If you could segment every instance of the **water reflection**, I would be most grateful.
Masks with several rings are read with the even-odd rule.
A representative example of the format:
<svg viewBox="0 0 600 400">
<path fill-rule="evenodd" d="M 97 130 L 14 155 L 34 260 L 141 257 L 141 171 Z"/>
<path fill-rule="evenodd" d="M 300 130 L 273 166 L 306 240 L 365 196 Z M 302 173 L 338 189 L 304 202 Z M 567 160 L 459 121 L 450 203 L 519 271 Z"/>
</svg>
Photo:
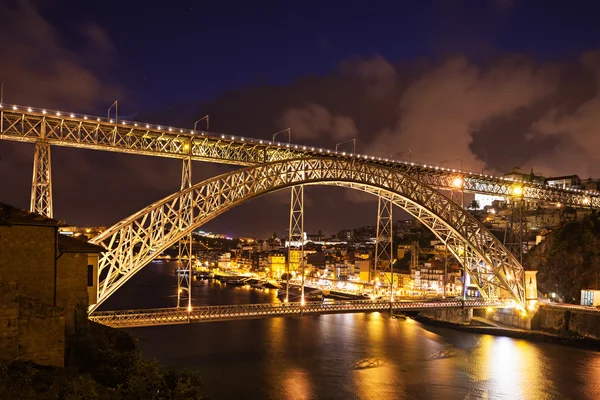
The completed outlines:
<svg viewBox="0 0 600 400">
<path fill-rule="evenodd" d="M 600 399 L 600 353 L 546 344 L 462 332 L 420 324 L 412 320 L 394 319 L 383 313 L 368 313 L 295 317 L 130 329 L 136 336 L 145 355 L 167 364 L 199 368 L 204 377 L 206 394 L 215 399 L 475 399 Z M 149 268 L 136 276 L 113 298 L 124 308 L 131 308 L 143 301 L 168 307 L 172 287 L 162 288 L 159 281 L 171 278 L 172 272 Z M 251 301 L 277 301 L 274 294 L 251 289 L 221 287 L 210 282 L 195 282 L 194 293 L 202 304 L 218 304 L 247 303 Z"/>
<path fill-rule="evenodd" d="M 317 397 L 313 390 L 311 381 L 307 372 L 299 369 L 291 369 L 286 375 L 284 379 L 284 398 L 289 399 L 313 399 Z"/>
</svg>

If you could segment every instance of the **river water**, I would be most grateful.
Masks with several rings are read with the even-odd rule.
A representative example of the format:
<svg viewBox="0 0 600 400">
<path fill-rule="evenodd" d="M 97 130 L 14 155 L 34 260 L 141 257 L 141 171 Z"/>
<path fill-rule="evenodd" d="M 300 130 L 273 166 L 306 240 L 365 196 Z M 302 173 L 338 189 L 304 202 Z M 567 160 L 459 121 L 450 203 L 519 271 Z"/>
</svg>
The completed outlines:
<svg viewBox="0 0 600 400">
<path fill-rule="evenodd" d="M 494 336 L 467 333 L 421 324 L 412 320 L 393 319 L 382 313 L 366 313 L 277 318 L 128 329 L 137 338 L 144 355 L 165 364 L 199 369 L 203 377 L 206 395 L 213 399 L 532 399 L 600 399 L 600 352 Z M 153 263 L 142 270 L 103 305 L 102 309 L 167 307 L 175 305 L 176 279 L 173 263 Z M 277 301 L 275 290 L 264 291 L 247 288 L 226 286 L 213 281 L 196 281 L 193 288 L 194 305 L 238 304 Z"/>
</svg>

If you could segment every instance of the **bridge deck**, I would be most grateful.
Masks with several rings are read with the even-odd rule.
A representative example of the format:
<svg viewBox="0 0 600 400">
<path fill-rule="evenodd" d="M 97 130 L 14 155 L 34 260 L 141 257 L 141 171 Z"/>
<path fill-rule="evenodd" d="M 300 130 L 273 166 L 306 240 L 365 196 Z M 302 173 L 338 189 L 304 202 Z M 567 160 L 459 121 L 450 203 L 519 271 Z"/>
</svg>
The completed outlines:
<svg viewBox="0 0 600 400">
<path fill-rule="evenodd" d="M 439 301 L 399 301 L 391 303 L 387 301 L 358 300 L 354 301 L 318 302 L 278 304 L 254 304 L 194 307 L 189 311 L 185 308 L 169 308 L 94 312 L 88 316 L 90 320 L 116 328 L 124 328 L 165 325 L 184 324 L 195 322 L 204 322 L 227 321 L 241 319 L 249 319 L 316 314 L 341 313 L 350 313 L 376 311 L 387 311 L 391 309 L 395 311 L 417 311 L 431 309 L 489 308 L 504 308 L 513 306 L 515 302 L 494 300 L 486 301 L 468 300 L 463 302 L 459 300 Z"/>
<path fill-rule="evenodd" d="M 384 165 L 396 169 L 437 189 L 455 190 L 454 181 L 458 175 L 463 179 L 462 191 L 473 193 L 479 193 L 502 196 L 511 196 L 515 185 L 522 186 L 522 198 L 586 207 L 600 208 L 600 193 L 569 188 L 563 189 L 548 186 L 540 182 L 526 182 L 474 172 L 470 172 L 436 166 L 353 153 L 335 151 L 314 147 L 220 134 L 119 120 L 118 122 L 110 119 L 84 115 L 0 104 L 0 140 L 10 140 L 34 143 L 41 140 L 53 145 L 153 156 L 186 159 L 247 166 L 276 161 L 312 157 L 331 157 L 346 158 Z"/>
</svg>

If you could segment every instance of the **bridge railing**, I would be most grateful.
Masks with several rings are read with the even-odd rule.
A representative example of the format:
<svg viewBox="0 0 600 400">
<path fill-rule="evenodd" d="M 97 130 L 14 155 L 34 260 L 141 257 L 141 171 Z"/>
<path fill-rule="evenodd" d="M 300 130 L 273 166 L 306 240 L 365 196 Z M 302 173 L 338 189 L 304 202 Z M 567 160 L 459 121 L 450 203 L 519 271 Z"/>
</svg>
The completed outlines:
<svg viewBox="0 0 600 400">
<path fill-rule="evenodd" d="M 400 301 L 392 302 L 381 300 L 357 300 L 326 302 L 309 302 L 304 304 L 297 302 L 273 304 L 269 303 L 191 307 L 191 309 L 183 308 L 167 308 L 111 311 L 100 311 L 90 314 L 90 320 L 115 327 L 163 325 L 196 322 L 293 315 L 334 313 L 339 312 L 351 312 L 397 310 L 416 311 L 428 309 L 473 308 L 483 308 L 487 307 L 502 308 L 514 306 L 514 302 L 497 300 L 488 301 L 480 300 L 469 300 L 465 301 L 453 299 L 446 300 L 426 301 Z"/>
</svg>

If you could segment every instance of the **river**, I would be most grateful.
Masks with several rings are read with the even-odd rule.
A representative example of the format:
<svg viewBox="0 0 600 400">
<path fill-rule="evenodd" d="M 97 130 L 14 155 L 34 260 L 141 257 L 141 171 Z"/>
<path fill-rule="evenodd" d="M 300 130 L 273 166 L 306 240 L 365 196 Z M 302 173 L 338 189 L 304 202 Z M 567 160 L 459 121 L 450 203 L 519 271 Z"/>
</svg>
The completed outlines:
<svg viewBox="0 0 600 400">
<path fill-rule="evenodd" d="M 364 313 L 263 319 L 128 329 L 139 341 L 139 345 L 145 356 L 166 365 L 197 368 L 203 376 L 206 395 L 213 399 L 551 399 L 600 399 L 600 352 L 495 336 L 475 334 L 421 324 L 413 320 L 393 319 L 382 313 Z M 175 305 L 176 283 L 173 263 L 153 263 L 143 269 L 110 298 L 100 309 L 169 307 Z M 276 301 L 276 291 L 226 286 L 213 281 L 195 281 L 193 289 L 194 305 L 238 304 Z"/>
</svg>

